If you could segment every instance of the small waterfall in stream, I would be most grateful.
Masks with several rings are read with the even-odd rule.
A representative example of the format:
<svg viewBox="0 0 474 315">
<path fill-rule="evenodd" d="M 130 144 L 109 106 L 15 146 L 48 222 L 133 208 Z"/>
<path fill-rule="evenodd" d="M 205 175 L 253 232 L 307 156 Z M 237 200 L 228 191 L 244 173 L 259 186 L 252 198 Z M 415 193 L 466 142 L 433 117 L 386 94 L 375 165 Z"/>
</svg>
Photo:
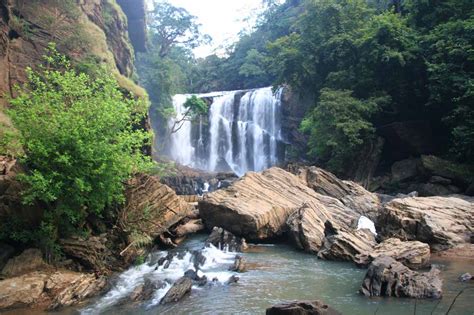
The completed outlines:
<svg viewBox="0 0 474 315">
<path fill-rule="evenodd" d="M 280 120 L 282 88 L 273 93 L 271 86 L 254 90 L 244 91 L 217 92 L 205 94 L 197 94 L 196 96 L 207 100 L 211 103 L 207 117 L 200 117 L 198 122 L 185 121 L 179 130 L 171 135 L 171 142 L 168 154 L 174 160 L 181 164 L 209 171 L 232 171 L 239 175 L 243 175 L 246 171 L 260 171 L 276 164 L 281 160 L 281 151 L 282 138 L 280 124 Z M 185 101 L 192 95 L 180 95 L 173 96 L 173 104 L 177 117 L 169 121 L 170 129 L 175 122 L 181 120 L 187 110 L 184 106 Z"/>
</svg>

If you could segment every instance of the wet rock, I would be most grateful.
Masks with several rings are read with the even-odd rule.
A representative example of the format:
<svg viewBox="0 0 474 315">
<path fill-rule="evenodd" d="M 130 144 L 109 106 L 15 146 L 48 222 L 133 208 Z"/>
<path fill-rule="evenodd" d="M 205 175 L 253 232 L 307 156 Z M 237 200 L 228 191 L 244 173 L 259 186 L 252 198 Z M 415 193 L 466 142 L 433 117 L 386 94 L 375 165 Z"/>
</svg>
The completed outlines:
<svg viewBox="0 0 474 315">
<path fill-rule="evenodd" d="M 437 250 L 453 247 L 458 244 L 469 243 L 473 228 L 474 202 L 470 198 L 452 197 L 417 197 L 413 198 L 395 199 L 385 205 L 380 214 L 377 226 L 380 226 L 380 234 L 384 237 L 396 237 L 402 240 L 418 240 L 430 244 L 431 248 Z"/>
<path fill-rule="evenodd" d="M 428 272 L 419 272 L 413 271 L 399 262 L 388 256 L 379 256 L 370 264 L 367 272 L 359 291 L 366 296 L 405 297 L 421 299 L 428 298 L 439 299 L 442 295 L 442 281 L 439 275 L 440 271 L 434 267 Z"/>
<path fill-rule="evenodd" d="M 360 215 L 357 210 L 346 206 L 337 199 L 319 194 L 309 187 L 298 177 L 277 167 L 273 167 L 260 173 L 249 172 L 230 187 L 206 195 L 199 203 L 201 218 L 208 229 L 218 226 L 238 236 L 243 236 L 252 240 L 262 240 L 276 237 L 284 233 L 286 228 L 286 222 L 289 216 L 306 202 L 312 202 L 319 203 L 328 209 L 332 217 L 344 224 L 351 225 Z"/>
<path fill-rule="evenodd" d="M 195 270 L 190 269 L 185 272 L 184 277 L 186 277 L 192 280 L 193 280 L 194 283 L 200 286 L 204 286 L 207 282 L 207 278 L 204 274 L 201 278 Z"/>
<path fill-rule="evenodd" d="M 198 270 L 200 266 L 204 265 L 204 262 L 205 264 L 207 258 L 203 255 L 201 251 L 193 251 L 193 263 L 196 270 Z"/>
<path fill-rule="evenodd" d="M 288 302 L 277 304 L 271 307 L 266 310 L 266 315 L 340 315 L 342 314 L 331 307 L 320 301 L 316 300 L 314 301 L 296 301 Z"/>
<path fill-rule="evenodd" d="M 211 233 L 205 242 L 206 246 L 211 244 L 220 249 L 226 249 L 232 252 L 241 252 L 247 249 L 248 247 L 244 238 L 237 237 L 231 233 L 223 229 L 224 228 L 214 227 Z"/>
<path fill-rule="evenodd" d="M 429 183 L 445 185 L 449 185 L 453 182 L 451 180 L 440 176 L 435 176 L 437 175 L 433 176 L 429 179 Z"/>
<path fill-rule="evenodd" d="M 232 275 L 226 282 L 225 284 L 228 285 L 236 283 L 241 279 L 238 276 Z"/>
<path fill-rule="evenodd" d="M 305 203 L 305 204 L 290 215 L 287 221 L 289 235 L 295 245 L 301 249 L 308 252 L 317 253 L 321 248 L 323 244 L 325 235 L 324 232 L 324 223 L 331 217 L 325 207 L 318 203 L 310 202 Z"/>
<path fill-rule="evenodd" d="M 148 279 L 145 279 L 144 283 L 136 287 L 129 296 L 119 303 L 122 304 L 126 304 L 130 302 L 139 302 L 151 300 L 155 292 L 160 289 L 166 286 L 165 282 Z"/>
<path fill-rule="evenodd" d="M 320 194 L 334 198 L 340 201 L 349 208 L 352 209 L 360 215 L 366 216 L 373 220 L 375 219 L 381 206 L 381 203 L 377 195 L 368 191 L 358 184 L 351 181 L 346 181 L 338 179 L 335 175 L 323 169 L 313 166 L 309 167 L 303 167 L 298 170 L 298 175 L 311 189 Z"/>
<path fill-rule="evenodd" d="M 176 281 L 170 289 L 165 295 L 160 302 L 160 304 L 166 304 L 174 302 L 178 302 L 180 300 L 187 294 L 191 291 L 192 285 L 193 283 L 191 279 L 187 277 L 182 277 Z"/>
<path fill-rule="evenodd" d="M 466 273 L 462 274 L 459 278 L 460 281 L 462 282 L 466 282 L 472 280 L 473 280 L 473 276 L 469 273 Z"/>
<path fill-rule="evenodd" d="M 245 260 L 242 256 L 238 255 L 236 255 L 234 263 L 229 269 L 229 271 L 232 271 L 241 273 L 246 271 L 246 264 Z"/>
<path fill-rule="evenodd" d="M 21 254 L 11 259 L 7 262 L 5 266 L 2 270 L 2 275 L 9 277 L 14 277 L 34 271 L 38 271 L 52 268 L 43 260 L 41 251 L 38 249 L 27 249 Z"/>
<path fill-rule="evenodd" d="M 411 269 L 420 269 L 429 266 L 430 256 L 430 249 L 428 244 L 417 241 L 402 241 L 396 238 L 390 238 L 375 246 L 372 251 L 360 254 L 356 256 L 356 264 L 361 267 L 366 267 L 375 259 L 380 256 L 388 256 L 400 262 Z"/>
<path fill-rule="evenodd" d="M 426 184 L 422 184 L 416 185 L 416 188 L 421 196 L 443 196 L 455 194 L 462 192 L 460 188 L 453 185 L 447 185 L 432 183 L 424 183 Z"/>
<path fill-rule="evenodd" d="M 371 231 L 367 229 L 355 230 L 342 227 L 333 222 L 328 220 L 325 224 L 325 237 L 323 246 L 318 253 L 318 257 L 326 260 L 349 261 L 356 261 L 356 256 L 363 253 L 370 252 L 376 244 L 375 237 Z"/>
</svg>

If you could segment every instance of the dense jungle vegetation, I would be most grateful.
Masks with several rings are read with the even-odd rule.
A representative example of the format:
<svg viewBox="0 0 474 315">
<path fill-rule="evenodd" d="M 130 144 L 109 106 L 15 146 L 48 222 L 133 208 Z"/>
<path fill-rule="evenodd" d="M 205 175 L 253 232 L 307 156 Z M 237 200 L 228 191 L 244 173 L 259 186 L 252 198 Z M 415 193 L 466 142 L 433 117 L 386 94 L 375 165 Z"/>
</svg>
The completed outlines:
<svg viewBox="0 0 474 315">
<path fill-rule="evenodd" d="M 143 84 L 147 87 L 155 108 L 169 108 L 171 95 L 182 92 L 203 92 L 251 88 L 286 84 L 302 95 L 311 95 L 314 101 L 300 128 L 308 137 L 308 144 L 303 153 L 308 161 L 317 162 L 339 173 L 346 171 L 357 154 L 369 142 L 375 138 L 379 127 L 398 121 L 427 120 L 432 125 L 439 143 L 439 154 L 456 161 L 472 161 L 474 157 L 474 108 L 473 104 L 474 38 L 474 6 L 470 0 L 385 0 L 289 0 L 281 4 L 274 1 L 265 1 L 266 9 L 251 32 L 242 34 L 239 41 L 229 48 L 225 56 L 211 55 L 203 59 L 195 60 L 190 50 L 198 44 L 206 41 L 192 16 L 184 10 L 167 5 L 156 7 L 150 18 L 158 23 L 150 27 L 151 51 L 139 58 Z M 186 36 L 176 36 L 173 41 L 165 41 L 159 30 L 165 25 L 191 30 Z M 173 14 L 165 10 L 179 10 Z"/>
</svg>

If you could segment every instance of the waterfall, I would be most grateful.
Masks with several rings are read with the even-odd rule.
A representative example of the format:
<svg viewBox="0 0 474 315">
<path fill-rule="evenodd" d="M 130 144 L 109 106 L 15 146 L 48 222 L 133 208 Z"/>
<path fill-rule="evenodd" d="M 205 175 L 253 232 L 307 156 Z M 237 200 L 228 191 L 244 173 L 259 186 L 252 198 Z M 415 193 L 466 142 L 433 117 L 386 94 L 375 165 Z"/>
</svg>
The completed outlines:
<svg viewBox="0 0 474 315">
<path fill-rule="evenodd" d="M 282 87 L 274 93 L 271 87 L 245 91 L 216 92 L 205 94 L 195 94 L 199 97 L 208 100 L 210 105 L 207 117 L 201 117 L 196 121 L 185 121 L 179 130 L 171 135 L 171 144 L 168 153 L 172 159 L 181 164 L 210 171 L 232 171 L 239 175 L 243 175 L 246 171 L 260 171 L 276 164 L 280 161 L 279 155 L 281 142 L 280 118 Z M 169 128 L 182 119 L 186 111 L 183 105 L 191 95 L 178 94 L 173 97 L 173 104 L 176 114 L 176 118 L 169 120 Z"/>
</svg>

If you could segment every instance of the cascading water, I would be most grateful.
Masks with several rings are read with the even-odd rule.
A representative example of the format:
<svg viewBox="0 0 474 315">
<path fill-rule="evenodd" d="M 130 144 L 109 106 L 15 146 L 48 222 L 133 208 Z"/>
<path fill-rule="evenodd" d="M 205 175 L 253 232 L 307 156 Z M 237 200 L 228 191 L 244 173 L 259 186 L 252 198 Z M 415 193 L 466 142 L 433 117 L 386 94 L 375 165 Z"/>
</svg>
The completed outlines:
<svg viewBox="0 0 474 315">
<path fill-rule="evenodd" d="M 246 171 L 260 171 L 278 163 L 281 159 L 280 149 L 282 141 L 280 121 L 282 87 L 274 93 L 270 87 L 247 91 L 220 92 L 205 94 L 197 94 L 198 97 L 211 100 L 208 116 L 200 118 L 198 122 L 185 121 L 179 129 L 171 135 L 171 144 L 168 152 L 172 159 L 181 164 L 210 171 L 232 171 L 239 175 L 243 175 Z M 169 121 L 170 128 L 183 118 L 187 110 L 184 106 L 185 100 L 192 95 L 174 95 L 173 104 L 177 116 Z"/>
</svg>

